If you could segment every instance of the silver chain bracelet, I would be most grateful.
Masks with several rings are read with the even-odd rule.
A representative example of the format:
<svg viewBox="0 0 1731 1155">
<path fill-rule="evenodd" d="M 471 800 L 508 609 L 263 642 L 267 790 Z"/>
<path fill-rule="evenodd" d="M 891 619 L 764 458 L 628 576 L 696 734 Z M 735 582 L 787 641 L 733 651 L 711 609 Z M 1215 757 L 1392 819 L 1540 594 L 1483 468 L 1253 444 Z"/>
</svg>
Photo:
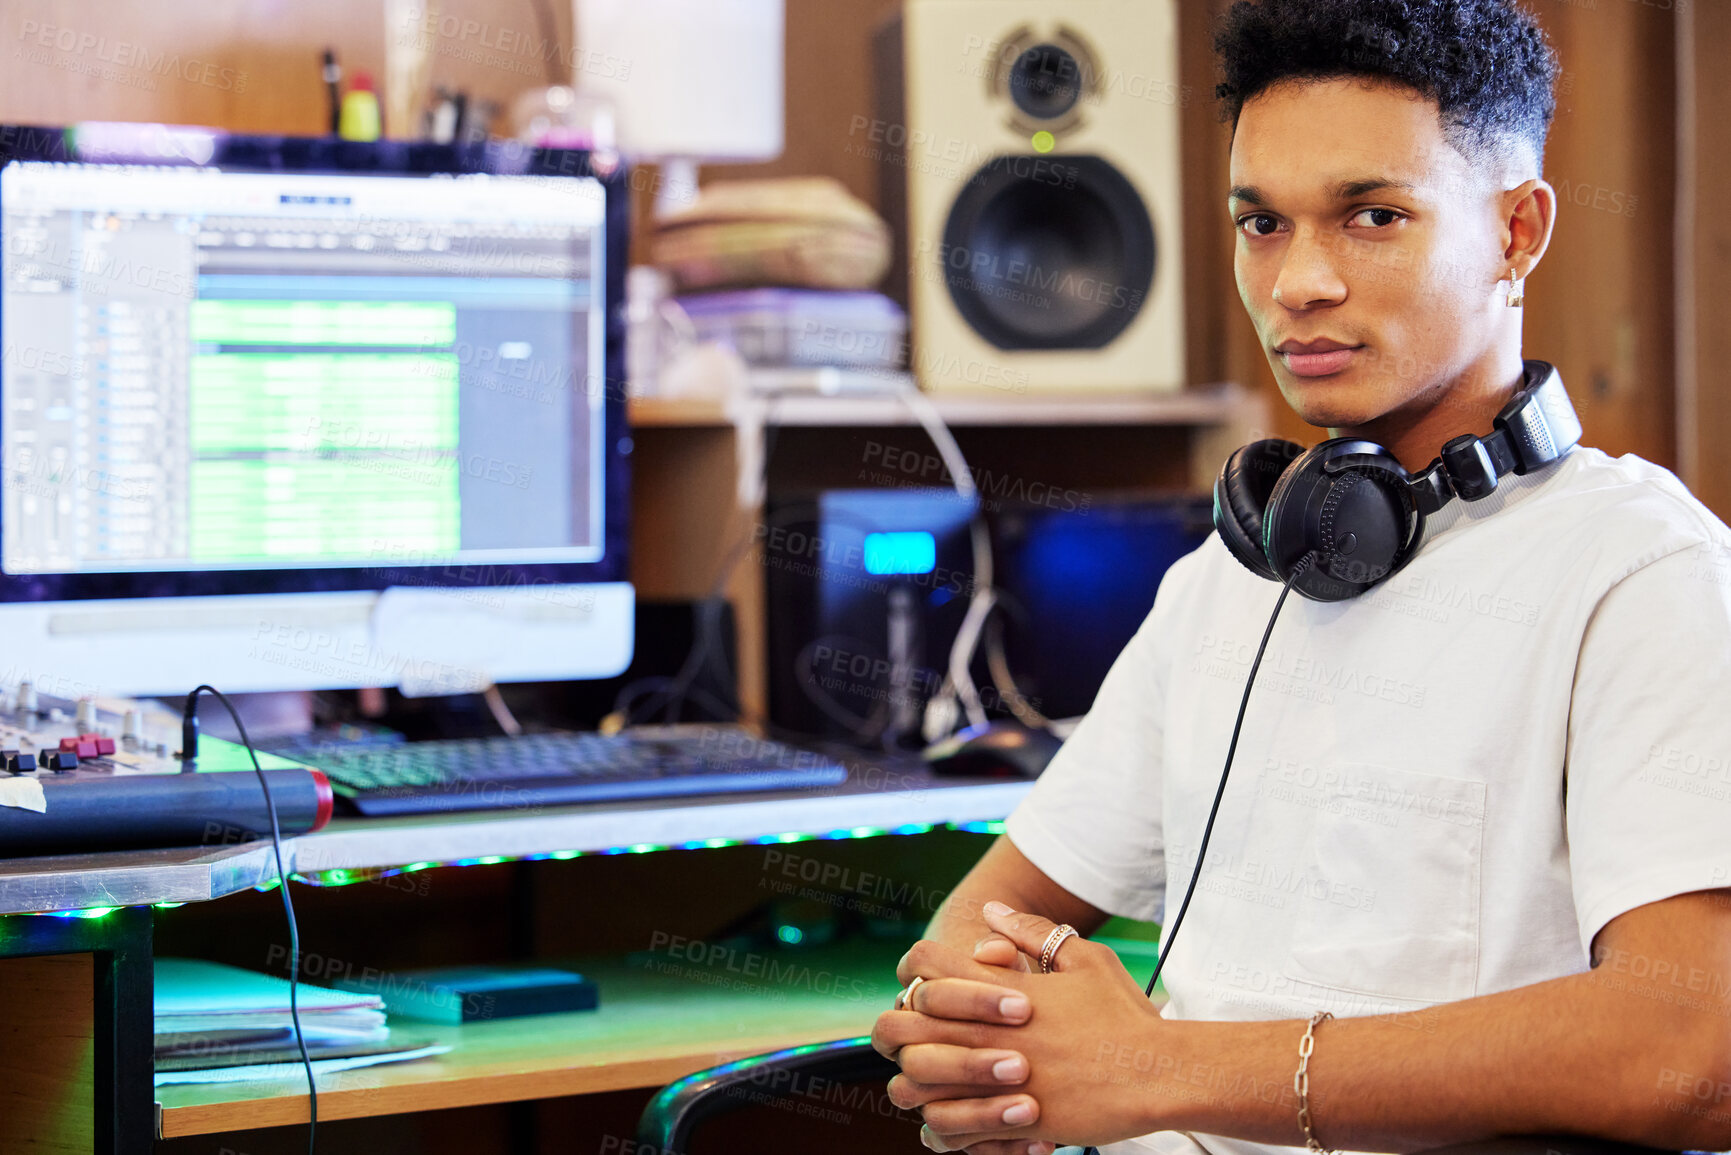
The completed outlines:
<svg viewBox="0 0 1731 1155">
<path fill-rule="evenodd" d="M 1306 1140 L 1306 1146 L 1313 1155 L 1341 1155 L 1338 1151 L 1330 1151 L 1319 1142 L 1314 1133 L 1308 1098 L 1309 1088 L 1308 1066 L 1315 1044 L 1315 1029 L 1322 1022 L 1334 1017 L 1331 1012 L 1319 1011 L 1312 1014 L 1299 1048 L 1300 1061 L 1293 1084 L 1298 1103 L 1298 1118 Z"/>
</svg>

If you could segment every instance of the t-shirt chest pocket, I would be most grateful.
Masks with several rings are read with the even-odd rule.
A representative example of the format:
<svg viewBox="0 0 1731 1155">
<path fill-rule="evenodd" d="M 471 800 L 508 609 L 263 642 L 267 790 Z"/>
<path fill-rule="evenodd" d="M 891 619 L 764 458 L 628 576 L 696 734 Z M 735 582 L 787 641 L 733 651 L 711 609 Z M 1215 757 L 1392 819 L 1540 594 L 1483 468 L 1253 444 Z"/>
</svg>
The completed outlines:
<svg viewBox="0 0 1731 1155">
<path fill-rule="evenodd" d="M 1307 791 L 1314 814 L 1311 836 L 1301 858 L 1299 900 L 1290 923 L 1287 969 L 1295 980 L 1370 996 L 1432 1003 L 1464 999 L 1477 993 L 1482 850 L 1486 800 L 1485 782 L 1364 764 L 1346 764 Z"/>
</svg>

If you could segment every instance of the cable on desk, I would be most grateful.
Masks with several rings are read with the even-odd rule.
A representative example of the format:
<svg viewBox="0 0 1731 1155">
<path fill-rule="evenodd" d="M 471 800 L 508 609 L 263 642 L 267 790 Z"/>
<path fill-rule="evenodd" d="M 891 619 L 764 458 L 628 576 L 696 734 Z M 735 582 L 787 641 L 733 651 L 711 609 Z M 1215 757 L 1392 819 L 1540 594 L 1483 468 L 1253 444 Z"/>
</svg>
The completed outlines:
<svg viewBox="0 0 1731 1155">
<path fill-rule="evenodd" d="M 262 789 L 270 822 L 272 842 L 281 896 L 289 933 L 289 972 L 291 1024 L 306 1074 L 309 1093 L 309 1110 L 308 1155 L 314 1155 L 317 1123 L 317 1095 L 315 1075 L 307 1049 L 298 1009 L 298 989 L 300 958 L 298 927 L 289 891 L 290 879 L 284 865 L 279 817 L 270 786 L 238 712 L 224 694 L 208 684 L 202 684 L 187 695 L 183 716 L 181 758 L 189 763 L 196 759 L 198 740 L 197 700 L 200 694 L 207 692 L 216 698 L 228 712 L 248 753 Z"/>
<path fill-rule="evenodd" d="M 1170 927 L 1161 926 L 1161 947 L 1153 973 L 1145 988 L 1145 997 L 1150 997 L 1159 979 L 1196 888 L 1235 754 L 1251 691 L 1273 629 L 1287 598 L 1296 582 L 1313 566 L 1315 554 L 1304 556 L 1293 568 L 1274 606 L 1249 671 L 1233 728 L 1223 768 L 1197 853 L 1197 861 L 1177 914 Z M 1084 1155 L 1097 1155 L 1099 1148 L 1089 1146 Z"/>
</svg>

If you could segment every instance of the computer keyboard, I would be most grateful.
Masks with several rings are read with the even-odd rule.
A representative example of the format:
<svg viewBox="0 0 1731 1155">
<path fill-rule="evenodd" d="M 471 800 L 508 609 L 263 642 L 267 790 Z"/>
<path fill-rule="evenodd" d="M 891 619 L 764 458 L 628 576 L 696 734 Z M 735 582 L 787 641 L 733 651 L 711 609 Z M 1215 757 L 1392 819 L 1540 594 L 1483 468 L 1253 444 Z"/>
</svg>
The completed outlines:
<svg viewBox="0 0 1731 1155">
<path fill-rule="evenodd" d="M 412 742 L 306 743 L 274 750 L 325 771 L 338 798 L 353 812 L 368 816 L 523 808 L 708 794 L 739 793 L 832 786 L 846 780 L 847 769 L 829 758 L 725 726 L 660 727 L 611 737 L 589 732 Z"/>
</svg>

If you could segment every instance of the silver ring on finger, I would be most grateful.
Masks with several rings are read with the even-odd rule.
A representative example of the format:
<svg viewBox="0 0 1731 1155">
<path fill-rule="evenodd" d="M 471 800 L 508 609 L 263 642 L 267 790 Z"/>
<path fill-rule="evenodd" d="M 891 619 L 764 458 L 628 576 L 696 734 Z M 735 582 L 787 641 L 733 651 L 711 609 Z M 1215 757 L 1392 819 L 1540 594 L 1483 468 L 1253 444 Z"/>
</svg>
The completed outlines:
<svg viewBox="0 0 1731 1155">
<path fill-rule="evenodd" d="M 915 976 L 905 989 L 899 992 L 895 998 L 894 1009 L 916 1011 L 912 1004 L 914 993 L 920 984 L 927 980 L 922 976 Z"/>
<path fill-rule="evenodd" d="M 1041 973 L 1051 973 L 1057 952 L 1068 938 L 1077 936 L 1078 932 L 1069 924 L 1060 924 L 1049 934 L 1042 947 L 1040 958 Z"/>
</svg>

